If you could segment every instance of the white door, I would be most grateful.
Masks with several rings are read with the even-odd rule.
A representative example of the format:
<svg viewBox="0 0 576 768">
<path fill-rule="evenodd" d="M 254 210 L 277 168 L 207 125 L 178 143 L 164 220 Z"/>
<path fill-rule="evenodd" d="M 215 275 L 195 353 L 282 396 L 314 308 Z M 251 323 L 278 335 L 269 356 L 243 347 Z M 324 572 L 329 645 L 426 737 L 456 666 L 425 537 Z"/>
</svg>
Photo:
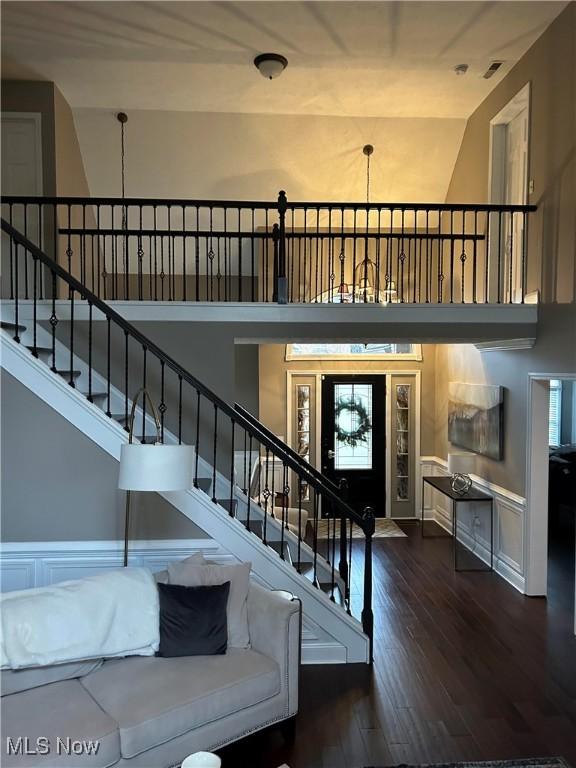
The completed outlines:
<svg viewBox="0 0 576 768">
<path fill-rule="evenodd" d="M 1 158 L 2 164 L 1 177 L 2 195 L 35 196 L 42 196 L 42 154 L 41 131 L 41 115 L 34 113 L 13 113 L 3 112 L 1 116 Z M 23 233 L 25 229 L 29 239 L 38 244 L 38 212 L 36 207 L 29 207 L 25 218 L 22 206 L 14 206 L 12 222 L 14 227 Z M 5 208 L 2 215 L 8 215 Z"/>
<path fill-rule="evenodd" d="M 526 204 L 528 144 L 528 110 L 525 106 L 506 126 L 506 137 L 504 203 L 511 205 L 521 205 Z M 520 302 L 522 297 L 523 277 L 523 261 L 522 257 L 524 234 L 524 219 L 522 215 L 515 214 L 512 218 L 506 216 L 505 256 L 503 266 L 502 285 L 504 289 L 504 300 L 508 302 Z"/>
</svg>

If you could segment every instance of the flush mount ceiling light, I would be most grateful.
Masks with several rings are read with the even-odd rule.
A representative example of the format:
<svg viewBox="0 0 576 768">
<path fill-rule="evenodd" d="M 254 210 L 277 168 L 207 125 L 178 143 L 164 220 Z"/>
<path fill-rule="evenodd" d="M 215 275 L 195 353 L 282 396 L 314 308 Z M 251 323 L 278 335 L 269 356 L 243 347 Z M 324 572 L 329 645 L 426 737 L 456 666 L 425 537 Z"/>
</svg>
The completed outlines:
<svg viewBox="0 0 576 768">
<path fill-rule="evenodd" d="M 264 78 L 273 79 L 278 77 L 288 65 L 288 61 L 283 55 L 272 53 L 264 53 L 257 56 L 254 60 L 254 64 Z"/>
</svg>

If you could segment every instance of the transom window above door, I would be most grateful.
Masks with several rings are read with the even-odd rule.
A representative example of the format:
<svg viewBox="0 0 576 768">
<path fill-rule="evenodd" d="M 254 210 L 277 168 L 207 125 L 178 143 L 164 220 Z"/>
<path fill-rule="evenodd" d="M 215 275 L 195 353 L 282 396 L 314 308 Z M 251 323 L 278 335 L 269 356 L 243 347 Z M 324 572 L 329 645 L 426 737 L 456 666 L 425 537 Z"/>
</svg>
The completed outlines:
<svg viewBox="0 0 576 768">
<path fill-rule="evenodd" d="M 366 360 L 390 359 L 422 360 L 421 345 L 408 343 L 382 343 L 378 344 L 344 343 L 339 344 L 323 343 L 302 344 L 297 343 L 286 345 L 286 360 L 311 360 L 318 359 L 347 360 L 353 358 L 360 358 Z"/>
</svg>

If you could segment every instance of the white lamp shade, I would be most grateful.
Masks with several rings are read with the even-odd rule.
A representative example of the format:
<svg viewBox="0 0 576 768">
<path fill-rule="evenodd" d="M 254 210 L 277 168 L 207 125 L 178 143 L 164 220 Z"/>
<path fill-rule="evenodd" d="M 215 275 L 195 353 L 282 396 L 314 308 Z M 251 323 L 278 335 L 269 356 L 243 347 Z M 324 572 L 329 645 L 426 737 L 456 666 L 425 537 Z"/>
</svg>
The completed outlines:
<svg viewBox="0 0 576 768">
<path fill-rule="evenodd" d="M 469 452 L 448 453 L 448 471 L 451 475 L 458 474 L 468 475 L 474 471 L 476 454 Z"/>
<path fill-rule="evenodd" d="M 121 448 L 119 483 L 119 488 L 127 490 L 156 491 L 165 491 L 184 490 L 192 487 L 194 447 L 186 445 L 142 444 L 123 444 Z"/>
</svg>

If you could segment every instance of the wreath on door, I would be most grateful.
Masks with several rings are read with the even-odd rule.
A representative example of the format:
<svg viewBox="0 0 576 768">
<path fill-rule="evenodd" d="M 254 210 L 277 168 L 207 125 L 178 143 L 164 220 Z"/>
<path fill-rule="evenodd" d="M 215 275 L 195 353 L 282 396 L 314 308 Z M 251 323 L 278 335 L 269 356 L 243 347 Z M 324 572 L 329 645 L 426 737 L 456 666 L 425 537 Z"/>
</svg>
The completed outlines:
<svg viewBox="0 0 576 768">
<path fill-rule="evenodd" d="M 343 443 L 352 447 L 356 447 L 359 442 L 366 442 L 367 434 L 371 428 L 371 424 L 367 409 L 364 406 L 361 401 L 352 397 L 342 397 L 336 402 L 335 409 L 335 429 L 338 442 Z M 359 423 L 353 431 L 346 430 L 340 422 L 340 415 L 344 412 L 348 412 L 351 416 L 356 415 Z"/>
</svg>

